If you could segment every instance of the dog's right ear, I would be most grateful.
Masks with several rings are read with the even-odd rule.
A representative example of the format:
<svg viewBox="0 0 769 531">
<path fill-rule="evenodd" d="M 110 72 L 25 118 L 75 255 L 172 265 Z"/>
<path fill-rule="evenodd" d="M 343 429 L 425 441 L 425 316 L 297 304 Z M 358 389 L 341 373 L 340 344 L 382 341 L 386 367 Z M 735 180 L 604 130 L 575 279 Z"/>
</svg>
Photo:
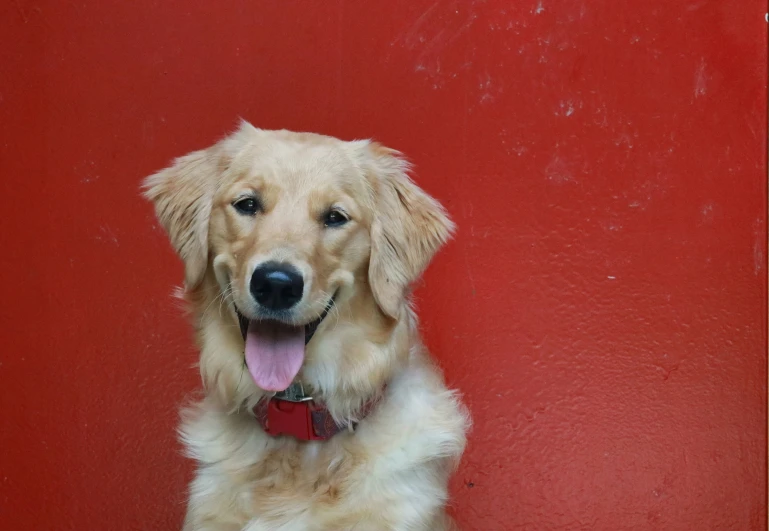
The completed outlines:
<svg viewBox="0 0 769 531">
<path fill-rule="evenodd" d="M 157 218 L 167 233 L 173 247 L 185 264 L 185 288 L 189 290 L 197 286 L 203 279 L 208 264 L 208 229 L 213 199 L 219 175 L 222 173 L 220 144 L 207 149 L 191 153 L 175 160 L 171 166 L 145 179 L 143 184 L 144 196 L 154 203 Z"/>
</svg>

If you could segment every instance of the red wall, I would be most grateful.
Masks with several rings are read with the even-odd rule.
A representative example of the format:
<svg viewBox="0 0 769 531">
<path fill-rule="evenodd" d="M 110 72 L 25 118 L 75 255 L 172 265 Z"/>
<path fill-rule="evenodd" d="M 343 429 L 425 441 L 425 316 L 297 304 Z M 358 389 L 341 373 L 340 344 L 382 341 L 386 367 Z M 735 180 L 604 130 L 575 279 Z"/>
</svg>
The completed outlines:
<svg viewBox="0 0 769 531">
<path fill-rule="evenodd" d="M 178 530 L 191 465 L 180 456 L 174 433 L 177 407 L 198 387 L 189 328 L 169 295 L 182 270 L 138 192 L 139 180 L 176 156 L 207 145 L 233 128 L 239 115 L 262 127 L 319 131 L 347 138 L 372 136 L 407 153 L 417 165 L 419 182 L 446 203 L 461 228 L 456 240 L 438 257 L 419 293 L 426 337 L 452 383 L 463 390 L 476 422 L 468 451 L 453 486 L 453 510 L 466 530 L 759 530 L 766 524 L 766 45 L 765 3 L 758 0 L 706 0 L 344 1 L 11 1 L 0 5 L 0 284 L 2 343 L 0 363 L 0 529 Z"/>
</svg>

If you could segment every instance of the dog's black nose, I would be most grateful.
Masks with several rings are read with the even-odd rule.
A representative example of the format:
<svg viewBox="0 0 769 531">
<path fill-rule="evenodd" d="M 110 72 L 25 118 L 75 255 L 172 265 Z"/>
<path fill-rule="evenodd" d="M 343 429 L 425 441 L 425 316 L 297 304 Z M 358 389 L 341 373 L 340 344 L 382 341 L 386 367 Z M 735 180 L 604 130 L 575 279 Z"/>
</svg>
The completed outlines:
<svg viewBox="0 0 769 531">
<path fill-rule="evenodd" d="M 258 303 L 264 307 L 273 310 L 286 310 L 295 305 L 302 297 L 304 287 L 303 276 L 292 266 L 284 263 L 268 262 L 257 267 L 253 273 L 250 285 L 251 292 Z"/>
</svg>

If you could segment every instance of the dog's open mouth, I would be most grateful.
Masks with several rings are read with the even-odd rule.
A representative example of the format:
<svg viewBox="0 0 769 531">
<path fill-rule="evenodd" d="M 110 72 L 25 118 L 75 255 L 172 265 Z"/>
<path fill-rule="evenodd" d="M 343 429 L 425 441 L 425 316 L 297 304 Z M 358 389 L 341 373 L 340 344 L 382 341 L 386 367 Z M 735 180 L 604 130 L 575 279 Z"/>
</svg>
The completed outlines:
<svg viewBox="0 0 769 531">
<path fill-rule="evenodd" d="M 236 308 L 241 332 L 245 341 L 245 361 L 254 382 L 264 390 L 277 392 L 287 389 L 291 384 L 302 366 L 305 354 L 305 346 L 312 338 L 318 327 L 334 305 L 334 298 L 332 297 L 321 315 L 315 320 L 305 325 L 293 325 L 274 320 L 249 320 Z"/>
</svg>

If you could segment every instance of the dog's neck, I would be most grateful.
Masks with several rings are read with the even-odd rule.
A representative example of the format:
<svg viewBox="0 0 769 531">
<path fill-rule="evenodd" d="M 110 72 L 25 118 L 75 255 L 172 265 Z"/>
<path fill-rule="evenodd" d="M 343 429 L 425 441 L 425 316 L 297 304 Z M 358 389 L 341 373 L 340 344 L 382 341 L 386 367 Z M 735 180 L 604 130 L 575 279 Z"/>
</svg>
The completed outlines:
<svg viewBox="0 0 769 531">
<path fill-rule="evenodd" d="M 377 395 L 408 361 L 410 339 L 415 330 L 412 313 L 405 303 L 399 319 L 394 320 L 382 315 L 369 289 L 360 289 L 352 296 L 340 299 L 334 314 L 324 321 L 307 347 L 304 364 L 297 378 L 314 398 L 322 402 L 336 422 L 344 424 L 355 418 L 367 402 Z M 243 341 L 234 313 L 215 303 L 220 294 L 214 278 L 184 295 L 191 308 L 201 308 L 203 313 L 193 316 L 196 322 L 198 342 L 201 348 L 200 367 L 203 383 L 209 398 L 214 400 L 227 412 L 249 411 L 268 394 L 256 386 L 244 364 Z"/>
</svg>

